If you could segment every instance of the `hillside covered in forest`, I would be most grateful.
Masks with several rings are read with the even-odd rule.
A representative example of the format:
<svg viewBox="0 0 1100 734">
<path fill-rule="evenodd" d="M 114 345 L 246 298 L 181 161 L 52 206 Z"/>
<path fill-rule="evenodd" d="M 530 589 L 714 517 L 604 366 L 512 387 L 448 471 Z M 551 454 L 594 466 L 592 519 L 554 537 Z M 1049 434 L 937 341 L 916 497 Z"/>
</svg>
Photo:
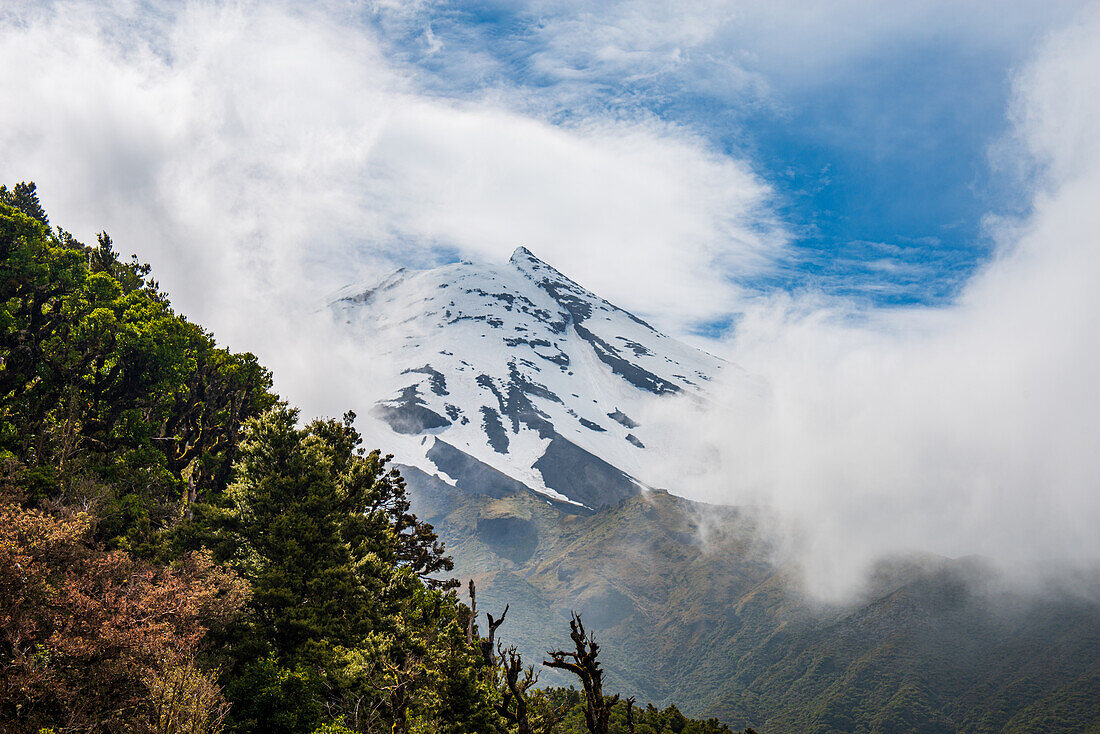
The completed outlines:
<svg viewBox="0 0 1100 734">
<path fill-rule="evenodd" d="M 31 183 L 0 190 L 0 729 L 6 732 L 253 732 L 260 733 L 581 731 L 680 732 L 730 731 L 716 721 L 691 722 L 671 706 L 662 711 L 601 695 L 597 645 L 590 634 L 562 629 L 563 650 L 547 654 L 551 661 L 575 662 L 587 689 L 533 689 L 536 674 L 511 650 L 485 636 L 448 575 L 453 566 L 432 528 L 411 513 L 404 480 L 379 451 L 364 451 L 350 412 L 342 418 L 301 422 L 298 411 L 273 392 L 271 375 L 253 356 L 220 348 L 211 334 L 176 312 L 141 261 L 120 259 L 105 232 L 89 247 L 50 223 Z"/>
</svg>

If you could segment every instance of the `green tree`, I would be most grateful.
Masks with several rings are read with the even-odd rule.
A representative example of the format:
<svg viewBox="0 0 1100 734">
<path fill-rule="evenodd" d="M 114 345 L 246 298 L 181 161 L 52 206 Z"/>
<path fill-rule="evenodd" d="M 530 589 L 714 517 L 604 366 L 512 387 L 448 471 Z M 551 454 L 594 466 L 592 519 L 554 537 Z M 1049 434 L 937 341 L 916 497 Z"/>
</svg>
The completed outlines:
<svg viewBox="0 0 1100 734">
<path fill-rule="evenodd" d="M 232 679 L 226 689 L 226 694 L 233 703 L 229 729 L 233 732 L 264 732 L 270 734 L 293 734 L 297 732 L 311 732 L 322 724 L 325 710 L 317 697 L 318 684 L 315 676 L 301 664 L 292 670 L 280 664 L 274 656 L 267 656 L 245 665 L 238 676 Z"/>
<path fill-rule="evenodd" d="M 20 182 L 10 190 L 5 186 L 0 186 L 0 202 L 8 205 L 48 227 L 49 223 L 47 216 L 38 199 L 35 182 Z"/>
<path fill-rule="evenodd" d="M 350 413 L 341 421 L 323 419 L 298 428 L 298 411 L 278 405 L 247 424 L 225 513 L 219 516 L 233 547 L 232 563 L 254 588 L 247 625 L 235 635 L 236 656 L 243 666 L 268 657 L 288 671 L 299 665 L 317 673 L 310 696 L 322 703 L 330 719 L 340 718 L 351 728 L 367 727 L 362 711 L 381 711 L 397 731 L 458 729 L 494 731 L 499 722 L 492 710 L 479 652 L 465 640 L 461 607 L 451 590 L 455 584 L 436 577 L 452 567 L 432 529 L 410 513 L 404 482 L 378 452 L 364 453 Z M 236 730 L 249 731 L 247 722 L 231 714 Z"/>
<path fill-rule="evenodd" d="M 120 262 L 107 235 L 101 232 L 96 248 L 86 247 L 61 229 L 51 233 L 32 186 L 20 184 L 0 196 L 0 453 L 14 458 L 22 465 L 29 502 L 60 499 L 98 507 L 97 539 L 113 547 L 134 549 L 151 556 L 159 533 L 177 522 L 180 505 L 227 486 L 241 423 L 274 404 L 270 374 L 249 354 L 236 354 L 217 348 L 211 335 L 175 313 L 150 277 L 148 265 Z"/>
</svg>

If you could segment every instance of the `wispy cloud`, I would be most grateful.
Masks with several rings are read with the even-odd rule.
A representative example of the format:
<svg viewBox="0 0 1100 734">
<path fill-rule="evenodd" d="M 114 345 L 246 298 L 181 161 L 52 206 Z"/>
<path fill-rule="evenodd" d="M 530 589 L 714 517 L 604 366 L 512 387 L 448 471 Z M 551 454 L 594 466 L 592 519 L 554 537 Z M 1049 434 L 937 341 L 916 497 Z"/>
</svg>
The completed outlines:
<svg viewBox="0 0 1100 734">
<path fill-rule="evenodd" d="M 1094 41 L 1100 31 L 1100 16 L 1093 12 L 1051 38 L 1015 79 L 1015 139 L 1038 170 L 1031 214 L 996 231 L 997 253 L 948 308 L 854 313 L 840 302 L 777 295 L 747 311 L 730 346 L 733 357 L 771 382 L 766 399 L 731 390 L 709 421 L 695 421 L 708 435 L 692 434 L 678 452 L 681 473 L 700 466 L 699 475 L 686 482 L 702 496 L 729 502 L 762 502 L 780 510 L 793 557 L 804 565 L 808 586 L 826 596 L 849 592 L 870 561 L 894 552 L 917 550 L 953 555 L 989 554 L 1019 575 L 1051 559 L 1100 559 L 1100 493 L 1096 492 L 1100 468 L 1100 392 L 1095 387 L 1100 361 L 1100 215 L 1100 149 L 1094 132 L 1100 125 L 1100 51 Z M 701 448 L 712 461 L 693 461 L 693 446 Z"/>
<path fill-rule="evenodd" d="M 742 0 L 709 0 L 687 4 L 670 4 L 662 0 L 625 0 L 618 2 L 528 0 L 514 3 L 373 2 L 370 14 L 385 31 L 395 49 L 414 61 L 419 53 L 434 54 L 440 47 L 433 43 L 429 49 L 402 40 L 415 39 L 429 31 L 454 59 L 473 63 L 433 66 L 433 71 L 457 85 L 494 79 L 536 83 L 543 98 L 575 108 L 594 104 L 623 103 L 632 98 L 649 107 L 660 106 L 662 85 L 729 101 L 779 103 L 772 92 L 815 85 L 839 73 L 849 74 L 873 57 L 933 39 L 961 44 L 970 48 L 1027 50 L 1039 35 L 1070 20 L 1085 0 L 1058 0 L 1040 5 L 1029 0 L 959 2 L 884 3 L 871 0 L 838 0 L 810 5 L 792 0 L 761 3 Z M 656 95 L 656 99 L 635 96 L 639 88 Z"/>
<path fill-rule="evenodd" d="M 54 218 L 86 237 L 102 226 L 124 247 L 151 261 L 178 305 L 238 346 L 278 352 L 282 345 L 265 345 L 268 328 L 350 280 L 368 278 L 399 264 L 427 263 L 448 256 L 503 259 L 518 245 L 525 244 L 599 292 L 673 326 L 730 310 L 737 292 L 723 274 L 764 268 L 786 240 L 768 205 L 770 190 L 745 161 L 722 154 L 690 130 L 653 120 L 594 115 L 561 125 L 513 109 L 501 100 L 451 98 L 423 88 L 415 75 L 386 58 L 373 31 L 340 5 L 301 9 L 293 4 L 199 3 L 185 4 L 56 3 L 11 18 L 0 31 L 1 96 L 13 102 L 0 109 L 0 174 L 5 180 L 36 179 Z"/>
</svg>

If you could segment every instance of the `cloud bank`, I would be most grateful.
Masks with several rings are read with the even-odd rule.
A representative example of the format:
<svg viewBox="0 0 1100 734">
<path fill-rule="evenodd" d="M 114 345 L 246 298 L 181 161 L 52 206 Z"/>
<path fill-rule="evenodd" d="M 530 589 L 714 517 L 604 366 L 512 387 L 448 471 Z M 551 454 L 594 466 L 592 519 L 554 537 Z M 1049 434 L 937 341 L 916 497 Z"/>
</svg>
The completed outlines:
<svg viewBox="0 0 1100 734">
<path fill-rule="evenodd" d="M 0 20 L 0 97 L 11 102 L 0 107 L 0 179 L 35 180 L 54 219 L 86 238 L 105 227 L 121 247 L 150 261 L 177 305 L 239 348 L 256 349 L 278 369 L 284 346 L 280 323 L 350 281 L 374 278 L 399 265 L 430 264 L 442 257 L 505 259 L 522 243 L 592 288 L 674 326 L 728 312 L 738 293 L 723 274 L 761 269 L 786 241 L 768 206 L 770 190 L 745 161 L 719 154 L 691 132 L 655 121 L 592 117 L 560 126 L 514 111 L 498 100 L 456 100 L 420 90 L 414 73 L 386 60 L 372 31 L 340 3 L 303 10 L 290 3 L 57 3 L 9 13 Z"/>
<path fill-rule="evenodd" d="M 988 223 L 999 244 L 997 253 L 949 308 L 855 314 L 842 303 L 779 294 L 747 309 L 729 353 L 744 366 L 769 381 L 764 397 L 734 387 L 679 449 L 698 496 L 716 501 L 770 505 L 782 518 L 789 557 L 802 565 L 809 590 L 831 598 L 851 592 L 873 560 L 903 551 L 988 555 L 1018 574 L 1056 560 L 1096 561 L 1100 554 L 1100 430 L 1100 244 L 1100 74 L 1100 14 L 1093 13 L 1048 40 L 1031 63 L 1015 77 L 1013 149 L 1030 160 L 1035 182 L 1032 212 L 1020 221 Z"/>
</svg>

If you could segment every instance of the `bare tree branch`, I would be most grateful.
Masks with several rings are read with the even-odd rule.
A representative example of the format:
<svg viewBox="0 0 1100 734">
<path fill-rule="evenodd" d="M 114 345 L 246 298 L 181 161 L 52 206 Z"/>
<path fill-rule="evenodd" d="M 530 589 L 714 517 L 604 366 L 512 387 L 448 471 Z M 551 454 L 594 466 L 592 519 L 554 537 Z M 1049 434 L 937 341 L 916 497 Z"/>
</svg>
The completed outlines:
<svg viewBox="0 0 1100 734">
<path fill-rule="evenodd" d="M 586 724 L 591 734 L 609 734 L 609 721 L 610 711 L 620 698 L 617 694 L 608 698 L 604 697 L 602 687 L 603 672 L 600 668 L 598 660 L 599 646 L 590 634 L 586 634 L 579 615 L 574 612 L 570 621 L 570 635 L 575 647 L 575 651 L 546 651 L 552 660 L 543 660 L 543 666 L 570 671 L 579 677 L 583 685 L 586 700 L 585 717 Z"/>
<path fill-rule="evenodd" d="M 495 620 L 491 614 L 487 613 L 488 627 L 488 633 L 487 637 L 480 640 L 481 651 L 486 665 L 492 667 L 497 663 L 494 658 L 495 644 L 495 637 L 496 631 L 504 622 L 509 606 L 507 603 L 499 619 Z"/>
</svg>

